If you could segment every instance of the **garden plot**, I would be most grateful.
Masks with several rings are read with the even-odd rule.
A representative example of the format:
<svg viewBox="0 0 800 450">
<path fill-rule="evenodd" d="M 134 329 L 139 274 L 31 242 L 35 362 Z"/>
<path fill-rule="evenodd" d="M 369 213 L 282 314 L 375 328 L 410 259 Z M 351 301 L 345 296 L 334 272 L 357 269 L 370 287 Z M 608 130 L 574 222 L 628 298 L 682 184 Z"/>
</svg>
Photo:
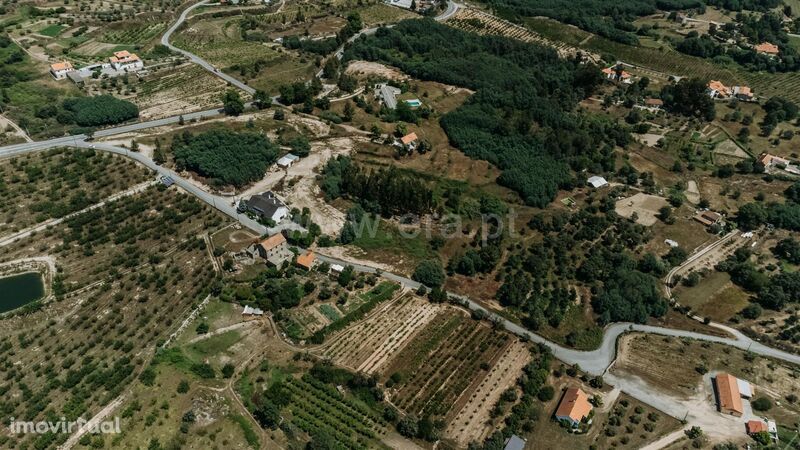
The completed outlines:
<svg viewBox="0 0 800 450">
<path fill-rule="evenodd" d="M 738 145 L 730 139 L 726 139 L 720 143 L 714 148 L 715 162 L 716 164 L 725 163 L 735 163 L 741 160 L 750 158 L 750 156 Z"/>
<path fill-rule="evenodd" d="M 452 418 L 448 417 L 448 425 L 445 431 L 445 435 L 455 440 L 462 446 L 467 446 L 470 441 L 482 442 L 495 429 L 491 425 L 491 410 L 497 402 L 502 394 L 509 386 L 513 386 L 522 369 L 527 365 L 531 358 L 529 349 L 523 344 L 517 341 L 509 345 L 485 377 L 476 379 L 467 391 L 473 393 L 469 396 L 463 395 L 451 410 Z"/>
<path fill-rule="evenodd" d="M 406 295 L 383 305 L 369 318 L 351 327 L 332 339 L 332 343 L 325 350 L 325 354 L 333 359 L 337 364 L 348 367 L 360 372 L 373 373 L 378 372 L 415 334 L 421 328 L 430 322 L 442 309 L 441 305 L 436 305 L 413 295 Z"/>
</svg>

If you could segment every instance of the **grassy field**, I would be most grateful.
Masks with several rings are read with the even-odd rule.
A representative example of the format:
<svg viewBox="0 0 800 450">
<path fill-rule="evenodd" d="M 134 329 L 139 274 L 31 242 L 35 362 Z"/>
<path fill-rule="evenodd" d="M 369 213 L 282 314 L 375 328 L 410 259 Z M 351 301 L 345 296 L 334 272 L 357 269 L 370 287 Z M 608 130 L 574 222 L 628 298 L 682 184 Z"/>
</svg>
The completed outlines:
<svg viewBox="0 0 800 450">
<path fill-rule="evenodd" d="M 419 261 L 432 257 L 434 254 L 423 233 L 413 236 L 411 234 L 403 235 L 398 228 L 391 223 L 381 219 L 367 218 L 363 224 L 365 232 L 360 234 L 351 245 L 363 250 L 367 258 L 379 262 L 387 262 L 392 264 L 396 267 L 403 267 L 412 271 Z M 376 227 L 375 220 L 379 220 Z"/>
<path fill-rule="evenodd" d="M 39 34 L 50 37 L 55 37 L 59 35 L 63 30 L 67 28 L 66 26 L 58 24 L 54 24 L 46 27 L 38 31 Z"/>
</svg>

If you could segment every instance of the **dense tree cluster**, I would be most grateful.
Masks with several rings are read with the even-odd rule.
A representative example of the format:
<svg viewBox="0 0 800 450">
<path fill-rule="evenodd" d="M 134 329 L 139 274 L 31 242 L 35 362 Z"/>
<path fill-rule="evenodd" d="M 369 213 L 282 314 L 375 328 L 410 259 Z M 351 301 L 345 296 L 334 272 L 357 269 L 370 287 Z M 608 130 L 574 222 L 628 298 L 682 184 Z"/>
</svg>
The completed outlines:
<svg viewBox="0 0 800 450">
<path fill-rule="evenodd" d="M 691 117 L 698 117 L 708 121 L 714 120 L 715 114 L 715 106 L 713 100 L 707 94 L 707 82 L 698 78 L 684 78 L 677 83 L 665 86 L 661 92 L 661 96 L 667 109 L 672 112 L 678 114 Z"/>
<path fill-rule="evenodd" d="M 137 118 L 139 114 L 138 106 L 128 101 L 119 99 L 109 95 L 99 95 L 101 96 L 71 98 L 67 99 L 63 102 L 63 107 L 66 112 L 72 115 L 71 120 L 65 121 L 59 118 L 62 123 L 68 123 L 73 122 L 81 126 L 86 126 L 90 127 L 114 124 Z"/>
<path fill-rule="evenodd" d="M 558 327 L 576 298 L 574 287 L 580 283 L 590 287 L 592 292 L 592 305 L 601 323 L 620 321 L 645 322 L 649 316 L 659 316 L 665 314 L 667 305 L 658 288 L 658 278 L 664 274 L 668 261 L 649 254 L 637 262 L 632 252 L 649 239 L 648 231 L 642 226 L 620 218 L 613 213 L 613 200 L 605 197 L 599 206 L 593 205 L 574 214 L 559 212 L 534 216 L 528 226 L 544 235 L 544 239 L 511 254 L 506 261 L 503 282 L 497 294 L 500 303 L 521 313 L 523 325 L 535 330 L 546 325 Z M 575 335 L 567 339 L 573 343 L 581 342 L 582 336 Z"/>
<path fill-rule="evenodd" d="M 266 170 L 277 158 L 277 148 L 263 135 L 248 132 L 238 133 L 224 129 L 216 129 L 195 135 L 187 132 L 177 135 L 172 143 L 172 149 L 178 170 L 192 170 L 205 177 L 211 178 L 222 184 L 240 186 L 262 178 Z"/>
<path fill-rule="evenodd" d="M 796 182 L 785 191 L 787 202 L 783 203 L 770 203 L 765 205 L 757 202 L 753 202 L 742 205 L 737 213 L 736 220 L 740 228 L 747 230 L 753 230 L 764 224 L 770 224 L 776 227 L 792 231 L 800 231 L 800 182 Z"/>
<path fill-rule="evenodd" d="M 339 31 L 335 37 L 314 40 L 309 38 L 302 38 L 299 36 L 291 36 L 284 38 L 282 44 L 285 48 L 323 55 L 328 55 L 332 53 L 349 39 L 360 31 L 363 26 L 363 23 L 358 13 L 351 13 L 347 18 L 347 22 L 343 28 Z M 245 28 L 246 22 L 243 21 L 242 31 L 246 33 Z"/>
<path fill-rule="evenodd" d="M 352 199 L 360 204 L 367 211 L 388 216 L 408 213 L 421 214 L 429 212 L 433 206 L 433 195 L 431 189 L 422 181 L 410 173 L 394 167 L 390 167 L 386 169 L 369 170 L 360 165 L 356 164 L 347 156 L 339 156 L 328 161 L 323 172 L 322 188 L 329 199 L 344 197 Z"/>
<path fill-rule="evenodd" d="M 613 145 L 626 145 L 630 138 L 626 130 L 608 119 L 571 113 L 578 100 L 590 94 L 602 80 L 597 67 L 559 58 L 554 50 L 497 36 L 482 36 L 464 32 L 427 19 L 403 21 L 393 28 L 381 28 L 372 36 L 362 36 L 346 51 L 345 60 L 356 59 L 378 60 L 398 67 L 413 77 L 465 87 L 477 91 L 464 105 L 442 117 L 441 122 L 452 144 L 474 158 L 487 160 L 504 170 L 498 182 L 520 193 L 526 204 L 544 206 L 552 200 L 560 187 L 569 188 L 575 183 L 569 169 L 598 171 L 611 170 L 614 166 Z"/>
<path fill-rule="evenodd" d="M 781 310 L 790 303 L 800 302 L 800 272 L 783 272 L 771 277 L 757 267 L 752 261 L 752 253 L 748 247 L 743 247 L 738 249 L 729 257 L 717 265 L 716 270 L 729 272 L 732 281 L 746 290 L 757 294 L 756 300 L 762 307 L 777 310 Z"/>
</svg>

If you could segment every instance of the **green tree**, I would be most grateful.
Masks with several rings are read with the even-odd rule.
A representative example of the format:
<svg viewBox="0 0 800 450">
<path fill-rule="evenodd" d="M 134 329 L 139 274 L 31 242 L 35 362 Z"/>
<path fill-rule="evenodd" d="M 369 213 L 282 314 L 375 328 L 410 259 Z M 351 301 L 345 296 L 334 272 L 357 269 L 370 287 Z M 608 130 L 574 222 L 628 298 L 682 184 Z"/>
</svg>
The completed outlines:
<svg viewBox="0 0 800 450">
<path fill-rule="evenodd" d="M 233 89 L 229 89 L 223 96 L 223 109 L 226 114 L 232 116 L 237 116 L 241 114 L 244 110 L 244 103 L 241 97 L 237 91 Z"/>
<path fill-rule="evenodd" d="M 419 263 L 412 275 L 412 279 L 425 285 L 431 287 L 439 287 L 445 282 L 445 273 L 440 260 L 430 259 L 429 260 L 425 260 Z"/>
</svg>

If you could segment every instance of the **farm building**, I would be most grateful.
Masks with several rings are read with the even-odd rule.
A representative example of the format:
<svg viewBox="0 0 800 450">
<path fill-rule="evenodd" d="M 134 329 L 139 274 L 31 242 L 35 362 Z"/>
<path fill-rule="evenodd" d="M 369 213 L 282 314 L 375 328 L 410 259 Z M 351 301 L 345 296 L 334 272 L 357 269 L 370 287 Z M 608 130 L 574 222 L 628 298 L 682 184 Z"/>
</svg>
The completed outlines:
<svg viewBox="0 0 800 450">
<path fill-rule="evenodd" d="M 260 256 L 267 261 L 270 265 L 278 266 L 285 261 L 290 259 L 293 255 L 289 249 L 288 244 L 283 234 L 278 233 L 265 239 L 258 244 L 257 248 Z"/>
<path fill-rule="evenodd" d="M 132 72 L 140 70 L 144 67 L 142 60 L 135 54 L 131 53 L 126 50 L 114 52 L 114 56 L 110 57 L 109 61 L 116 71 L 125 71 Z"/>
<path fill-rule="evenodd" d="M 750 87 L 746 86 L 733 86 L 733 94 L 737 99 L 745 101 L 753 100 L 754 96 Z"/>
<path fill-rule="evenodd" d="M 337 264 L 331 264 L 330 267 L 330 273 L 331 277 L 338 277 L 339 273 L 340 275 L 344 269 L 345 268 L 341 265 Z"/>
<path fill-rule="evenodd" d="M 589 178 L 588 179 L 587 181 L 592 187 L 597 188 L 603 187 L 607 185 L 608 185 L 608 183 L 606 179 L 600 176 L 593 176 Z"/>
<path fill-rule="evenodd" d="M 387 3 L 393 6 L 399 7 L 405 9 L 411 9 L 413 1 L 414 0 L 387 0 Z"/>
<path fill-rule="evenodd" d="M 694 216 L 693 215 L 693 219 L 697 221 L 706 226 L 710 226 L 718 223 L 722 220 L 722 216 L 718 213 L 711 211 L 702 211 Z"/>
<path fill-rule="evenodd" d="M 306 254 L 300 255 L 296 258 L 296 265 L 306 270 L 310 270 L 312 269 L 316 259 L 315 255 L 312 251 L 308 251 Z"/>
<path fill-rule="evenodd" d="M 50 72 L 54 79 L 59 80 L 66 78 L 70 72 L 74 71 L 73 65 L 67 61 L 55 63 L 50 65 Z"/>
<path fill-rule="evenodd" d="M 714 379 L 714 383 L 718 404 L 718 410 L 723 413 L 733 415 L 738 417 L 742 416 L 744 411 L 740 392 L 739 391 L 737 379 L 732 375 L 724 373 L 719 373 Z"/>
<path fill-rule="evenodd" d="M 663 100 L 658 98 L 648 98 L 644 100 L 645 107 L 646 106 L 652 108 L 660 109 L 664 104 Z"/>
<path fill-rule="evenodd" d="M 565 392 L 559 404 L 555 413 L 555 418 L 560 421 L 565 421 L 571 424 L 573 428 L 577 427 L 581 421 L 588 417 L 592 410 L 592 407 L 588 400 L 587 394 L 579 388 L 568 388 Z"/>
<path fill-rule="evenodd" d="M 251 316 L 260 316 L 264 314 L 263 310 L 259 308 L 254 308 L 249 306 L 245 306 L 243 310 L 242 315 Z"/>
<path fill-rule="evenodd" d="M 282 168 L 288 168 L 292 166 L 294 162 L 295 162 L 300 159 L 299 156 L 289 153 L 281 158 L 277 161 L 277 165 Z"/>
<path fill-rule="evenodd" d="M 516 435 L 513 435 L 507 439 L 506 439 L 505 443 L 504 450 L 524 450 L 526 442 L 527 441 Z"/>
<path fill-rule="evenodd" d="M 779 56 L 780 50 L 778 46 L 774 44 L 767 42 L 759 44 L 754 47 L 755 51 L 761 54 L 772 56 Z"/>
<path fill-rule="evenodd" d="M 399 88 L 383 83 L 376 86 L 375 93 L 375 97 L 379 99 L 387 108 L 392 109 L 396 109 L 397 105 L 397 101 L 396 97 L 402 92 Z"/>
<path fill-rule="evenodd" d="M 245 201 L 240 202 L 238 210 L 241 212 L 248 211 L 264 219 L 268 219 L 278 223 L 289 215 L 289 210 L 282 201 L 279 200 L 270 190 L 261 194 L 256 195 Z"/>
</svg>

